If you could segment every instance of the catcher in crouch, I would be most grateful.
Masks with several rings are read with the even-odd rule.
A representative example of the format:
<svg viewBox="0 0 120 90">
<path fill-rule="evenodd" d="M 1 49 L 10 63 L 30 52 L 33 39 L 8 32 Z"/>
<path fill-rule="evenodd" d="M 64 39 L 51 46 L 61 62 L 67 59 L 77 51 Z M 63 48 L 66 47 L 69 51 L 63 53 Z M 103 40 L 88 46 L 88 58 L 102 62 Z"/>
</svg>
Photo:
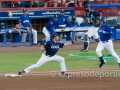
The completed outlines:
<svg viewBox="0 0 120 90">
<path fill-rule="evenodd" d="M 88 52 L 89 45 L 89 41 L 91 37 L 93 37 L 97 43 L 98 41 L 99 43 L 99 39 L 98 32 L 97 34 L 98 29 L 94 27 L 97 27 L 99 23 L 99 17 L 100 19 L 102 15 L 102 11 L 97 11 L 91 10 L 89 5 L 85 5 L 84 9 L 85 7 L 85 12 L 83 16 L 86 17 L 87 21 L 89 25 L 89 29 L 85 35 L 84 36 L 84 45 L 83 49 L 80 49 L 81 52 Z"/>
</svg>

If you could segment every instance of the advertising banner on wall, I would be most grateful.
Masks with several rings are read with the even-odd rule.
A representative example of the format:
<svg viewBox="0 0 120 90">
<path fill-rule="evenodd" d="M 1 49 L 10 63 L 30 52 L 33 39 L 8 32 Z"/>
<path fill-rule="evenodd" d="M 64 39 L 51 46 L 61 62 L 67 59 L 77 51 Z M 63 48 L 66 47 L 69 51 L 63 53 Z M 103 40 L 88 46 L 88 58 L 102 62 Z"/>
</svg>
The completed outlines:
<svg viewBox="0 0 120 90">
<path fill-rule="evenodd" d="M 51 18 L 55 15 L 57 14 L 58 15 L 59 14 L 61 9 L 54 9 L 50 10 L 28 10 L 28 15 L 29 15 L 31 19 L 42 18 Z M 21 14 L 22 16 L 22 10 L 15 10 L 11 11 L 0 11 L 0 20 L 17 20 L 20 16 Z M 70 9 L 64 9 L 65 13 L 66 16 L 70 15 L 70 16 L 74 15 L 74 9 L 72 8 Z"/>
</svg>

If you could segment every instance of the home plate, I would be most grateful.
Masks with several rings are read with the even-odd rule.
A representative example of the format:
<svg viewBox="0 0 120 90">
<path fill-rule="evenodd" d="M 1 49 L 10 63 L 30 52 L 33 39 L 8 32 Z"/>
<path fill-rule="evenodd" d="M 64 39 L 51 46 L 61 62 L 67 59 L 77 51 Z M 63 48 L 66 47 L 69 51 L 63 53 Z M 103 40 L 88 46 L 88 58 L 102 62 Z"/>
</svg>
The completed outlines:
<svg viewBox="0 0 120 90">
<path fill-rule="evenodd" d="M 18 77 L 23 75 L 13 74 L 5 74 L 5 77 Z"/>
</svg>

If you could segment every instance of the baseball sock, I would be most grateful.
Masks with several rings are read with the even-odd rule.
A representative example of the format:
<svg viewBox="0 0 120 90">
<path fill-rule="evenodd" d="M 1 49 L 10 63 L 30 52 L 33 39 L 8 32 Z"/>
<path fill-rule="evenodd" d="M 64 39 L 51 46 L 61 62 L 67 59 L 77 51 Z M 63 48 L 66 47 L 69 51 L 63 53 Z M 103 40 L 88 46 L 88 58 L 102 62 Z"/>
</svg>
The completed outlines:
<svg viewBox="0 0 120 90">
<path fill-rule="evenodd" d="M 100 62 L 104 64 L 105 63 L 103 57 L 104 56 L 100 57 L 99 58 Z"/>
</svg>

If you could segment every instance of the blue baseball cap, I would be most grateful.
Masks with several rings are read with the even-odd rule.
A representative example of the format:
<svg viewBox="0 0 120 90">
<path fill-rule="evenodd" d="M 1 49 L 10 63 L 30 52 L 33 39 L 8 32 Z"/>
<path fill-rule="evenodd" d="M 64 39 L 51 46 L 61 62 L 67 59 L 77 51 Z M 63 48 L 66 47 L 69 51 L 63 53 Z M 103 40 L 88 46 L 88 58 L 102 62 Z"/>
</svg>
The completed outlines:
<svg viewBox="0 0 120 90">
<path fill-rule="evenodd" d="M 5 24 L 6 23 L 2 22 L 1 21 L 0 26 L 5 26 Z"/>
<path fill-rule="evenodd" d="M 72 19 L 75 20 L 76 20 L 76 16 L 72 16 Z"/>
<path fill-rule="evenodd" d="M 22 11 L 23 12 L 27 12 L 27 9 L 24 8 Z"/>
<path fill-rule="evenodd" d="M 54 18 L 58 18 L 58 15 L 54 15 L 53 19 Z"/>
<path fill-rule="evenodd" d="M 59 12 L 65 13 L 65 11 L 63 9 Z"/>
</svg>

